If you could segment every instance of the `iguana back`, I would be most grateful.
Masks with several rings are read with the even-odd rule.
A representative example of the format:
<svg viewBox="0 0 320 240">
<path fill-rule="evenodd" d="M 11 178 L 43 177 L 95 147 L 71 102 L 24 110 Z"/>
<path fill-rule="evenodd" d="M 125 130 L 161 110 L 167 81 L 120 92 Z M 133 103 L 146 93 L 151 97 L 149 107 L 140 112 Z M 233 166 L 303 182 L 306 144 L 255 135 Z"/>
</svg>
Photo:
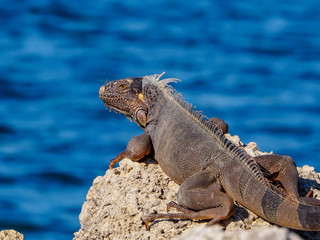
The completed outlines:
<svg viewBox="0 0 320 240">
<path fill-rule="evenodd" d="M 242 148 L 238 147 L 224 136 L 221 130 L 216 127 L 216 125 L 208 121 L 208 118 L 198 111 L 190 104 L 184 101 L 181 95 L 173 90 L 171 86 L 160 84 L 153 75 L 148 78 L 144 79 L 143 91 L 147 99 L 152 99 L 152 103 L 157 102 L 151 109 L 149 118 L 145 132 L 150 134 L 155 153 L 155 157 L 162 168 L 173 180 L 180 184 L 186 179 L 195 173 L 209 167 L 213 169 L 219 170 L 220 174 L 231 171 L 231 166 L 237 164 L 243 168 L 248 168 L 255 178 L 265 184 L 267 184 L 258 166 L 255 162 Z"/>
</svg>

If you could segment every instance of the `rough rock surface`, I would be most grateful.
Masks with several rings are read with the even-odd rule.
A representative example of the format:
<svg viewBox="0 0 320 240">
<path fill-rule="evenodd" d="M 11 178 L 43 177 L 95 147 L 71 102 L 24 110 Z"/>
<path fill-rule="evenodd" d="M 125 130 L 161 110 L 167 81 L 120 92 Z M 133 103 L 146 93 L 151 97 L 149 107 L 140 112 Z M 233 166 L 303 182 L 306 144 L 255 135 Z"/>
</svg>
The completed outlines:
<svg viewBox="0 0 320 240">
<path fill-rule="evenodd" d="M 186 237 L 194 233 L 193 239 L 289 239 L 295 240 L 300 239 L 299 235 L 304 239 L 320 239 L 320 233 L 295 231 L 277 227 L 265 221 L 261 218 L 242 207 L 237 205 L 236 212 L 231 218 L 220 223 L 212 227 L 204 228 L 206 221 L 176 220 L 157 220 L 150 225 L 150 231 L 146 230 L 142 219 L 152 212 L 166 212 L 166 204 L 172 200 L 176 202 L 176 196 L 179 186 L 168 178 L 162 171 L 153 159 L 147 159 L 142 163 L 133 162 L 127 159 L 120 161 L 120 167 L 111 170 L 107 170 L 105 175 L 97 177 L 94 181 L 87 195 L 87 200 L 83 205 L 80 217 L 81 229 L 75 233 L 74 240 L 97 239 L 175 239 L 191 239 Z M 299 184 L 301 195 L 305 195 L 310 189 L 313 189 L 315 197 L 320 197 L 320 174 L 315 172 L 313 167 L 305 166 L 298 169 L 301 178 Z M 268 153 L 259 152 L 256 144 L 252 142 L 245 146 L 240 140 L 238 136 L 231 136 L 227 133 L 227 137 L 237 144 L 243 146 L 250 156 L 255 156 Z M 193 228 L 190 233 L 187 230 Z"/>
<path fill-rule="evenodd" d="M 24 238 L 23 234 L 20 233 L 14 230 L 4 230 L 0 231 L 0 240 L 23 240 Z"/>
<path fill-rule="evenodd" d="M 177 240 L 193 240 L 197 239 L 214 240 L 256 240 L 256 239 L 263 240 L 303 240 L 298 235 L 285 228 L 274 227 L 266 228 L 255 228 L 248 230 L 240 230 L 240 229 L 232 231 L 224 231 L 220 228 L 215 226 L 211 227 L 199 226 L 201 227 L 196 227 L 185 233 Z"/>
</svg>

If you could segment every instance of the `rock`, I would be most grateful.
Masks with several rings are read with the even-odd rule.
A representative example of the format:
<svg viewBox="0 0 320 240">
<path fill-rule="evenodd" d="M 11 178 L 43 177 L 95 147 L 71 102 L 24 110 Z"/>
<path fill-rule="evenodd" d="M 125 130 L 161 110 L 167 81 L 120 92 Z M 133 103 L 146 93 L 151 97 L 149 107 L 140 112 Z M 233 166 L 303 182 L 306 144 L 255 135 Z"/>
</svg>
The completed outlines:
<svg viewBox="0 0 320 240">
<path fill-rule="evenodd" d="M 301 237 L 285 228 L 275 227 L 265 228 L 257 227 L 259 228 L 254 228 L 250 230 L 238 230 L 227 232 L 229 231 L 224 231 L 217 227 L 216 226 L 212 227 L 208 227 L 200 226 L 201 227 L 196 227 L 185 233 L 179 238 L 176 240 L 194 240 L 198 239 L 213 240 L 302 240 Z"/>
<path fill-rule="evenodd" d="M 120 162 L 120 167 L 106 172 L 105 176 L 96 178 L 87 195 L 87 200 L 84 204 L 80 216 L 81 230 L 75 234 L 75 239 L 171 239 L 179 235 L 186 230 L 198 224 L 191 221 L 156 221 L 155 224 L 151 224 L 151 230 L 147 231 L 143 222 L 142 218 L 155 211 L 162 212 L 166 212 L 166 204 L 171 200 L 176 200 L 176 196 L 179 186 L 168 178 L 154 161 L 149 159 L 147 163 L 138 163 L 125 159 Z"/>
<path fill-rule="evenodd" d="M 181 236 L 181 239 L 188 239 L 187 234 L 193 234 L 193 239 L 291 239 L 296 240 L 301 239 L 296 233 L 300 235 L 304 239 L 320 239 L 320 233 L 294 231 L 274 226 L 238 204 L 235 213 L 231 218 L 213 226 L 205 228 L 206 221 L 176 220 L 155 220 L 150 226 L 150 230 L 147 231 L 142 219 L 150 213 L 157 212 L 162 213 L 166 213 L 166 204 L 171 201 L 176 201 L 176 196 L 179 186 L 168 178 L 162 171 L 154 160 L 148 159 L 143 163 L 133 162 L 127 159 L 120 161 L 120 167 L 111 170 L 107 170 L 103 177 L 100 176 L 95 179 L 92 186 L 89 190 L 86 201 L 83 205 L 80 217 L 81 229 L 75 233 L 74 240 L 101 239 L 174 239 Z M 299 184 L 301 195 L 305 194 L 312 188 L 315 196 L 320 196 L 320 192 L 317 191 L 320 181 L 320 175 L 314 171 L 312 167 L 305 166 L 298 169 L 301 178 Z M 263 153 L 258 151 L 256 143 L 251 143 L 245 146 L 238 137 L 226 136 L 238 145 L 242 145 L 250 155 L 254 156 L 271 153 Z M 199 228 L 192 229 L 197 226 Z"/>
<path fill-rule="evenodd" d="M 4 230 L 0 231 L 0 240 L 23 240 L 24 238 L 23 234 L 20 233 L 14 230 Z"/>
</svg>

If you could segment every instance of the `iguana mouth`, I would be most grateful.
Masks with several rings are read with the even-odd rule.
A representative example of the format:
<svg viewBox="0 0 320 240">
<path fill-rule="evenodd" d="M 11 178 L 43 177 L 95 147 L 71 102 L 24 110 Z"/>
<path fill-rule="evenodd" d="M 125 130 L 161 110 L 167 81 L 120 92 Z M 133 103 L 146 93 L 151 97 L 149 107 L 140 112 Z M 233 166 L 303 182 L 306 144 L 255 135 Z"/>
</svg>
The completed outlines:
<svg viewBox="0 0 320 240">
<path fill-rule="evenodd" d="M 111 105 L 105 102 L 111 102 L 107 100 L 113 100 L 119 98 L 120 100 L 120 97 L 117 97 L 107 96 L 106 92 L 106 88 L 104 84 L 103 86 L 100 87 L 99 92 L 99 98 L 103 101 L 106 108 L 107 110 L 109 107 L 110 112 L 112 110 L 116 113 L 122 114 L 126 116 L 130 119 L 132 118 L 126 114 L 126 112 L 119 109 L 114 106 Z"/>
<path fill-rule="evenodd" d="M 117 113 L 127 116 L 128 118 L 132 118 L 129 116 L 128 116 L 126 112 L 122 111 L 121 110 L 114 107 L 110 105 L 106 104 L 105 105 L 106 109 L 110 108 L 109 109 L 111 113 L 112 109 L 115 113 Z"/>
</svg>

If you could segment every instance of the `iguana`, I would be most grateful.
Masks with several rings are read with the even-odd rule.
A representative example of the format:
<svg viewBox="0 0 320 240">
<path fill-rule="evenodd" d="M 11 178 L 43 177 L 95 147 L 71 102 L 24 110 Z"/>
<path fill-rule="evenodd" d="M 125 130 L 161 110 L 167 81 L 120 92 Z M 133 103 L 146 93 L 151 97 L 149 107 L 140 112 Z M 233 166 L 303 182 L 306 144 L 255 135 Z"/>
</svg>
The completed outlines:
<svg viewBox="0 0 320 240">
<path fill-rule="evenodd" d="M 181 94 L 174 90 L 169 83 L 178 81 L 171 78 L 160 80 L 161 75 L 149 75 L 142 77 L 131 77 L 105 83 L 99 90 L 99 96 L 106 106 L 132 119 L 144 130 L 143 134 L 135 137 L 130 140 L 125 151 L 119 153 L 117 157 L 110 161 L 109 168 L 112 169 L 117 162 L 126 157 L 137 162 L 147 155 L 152 155 L 162 169 L 172 180 L 181 185 L 177 194 L 177 202 L 169 202 L 168 209 L 174 207 L 180 212 L 174 213 L 158 213 L 148 215 L 144 222 L 148 229 L 150 222 L 156 219 L 178 219 L 209 220 L 208 226 L 221 220 L 229 218 L 235 211 L 234 200 L 247 208 L 259 216 L 273 223 L 293 229 L 311 231 L 320 231 L 320 200 L 309 197 L 300 197 L 298 191 L 298 175 L 294 161 L 288 156 L 270 154 L 254 157 L 249 156 L 242 147 L 237 146 L 223 135 L 228 131 L 228 126 L 223 120 L 216 118 L 209 119 L 184 100 Z"/>
</svg>

